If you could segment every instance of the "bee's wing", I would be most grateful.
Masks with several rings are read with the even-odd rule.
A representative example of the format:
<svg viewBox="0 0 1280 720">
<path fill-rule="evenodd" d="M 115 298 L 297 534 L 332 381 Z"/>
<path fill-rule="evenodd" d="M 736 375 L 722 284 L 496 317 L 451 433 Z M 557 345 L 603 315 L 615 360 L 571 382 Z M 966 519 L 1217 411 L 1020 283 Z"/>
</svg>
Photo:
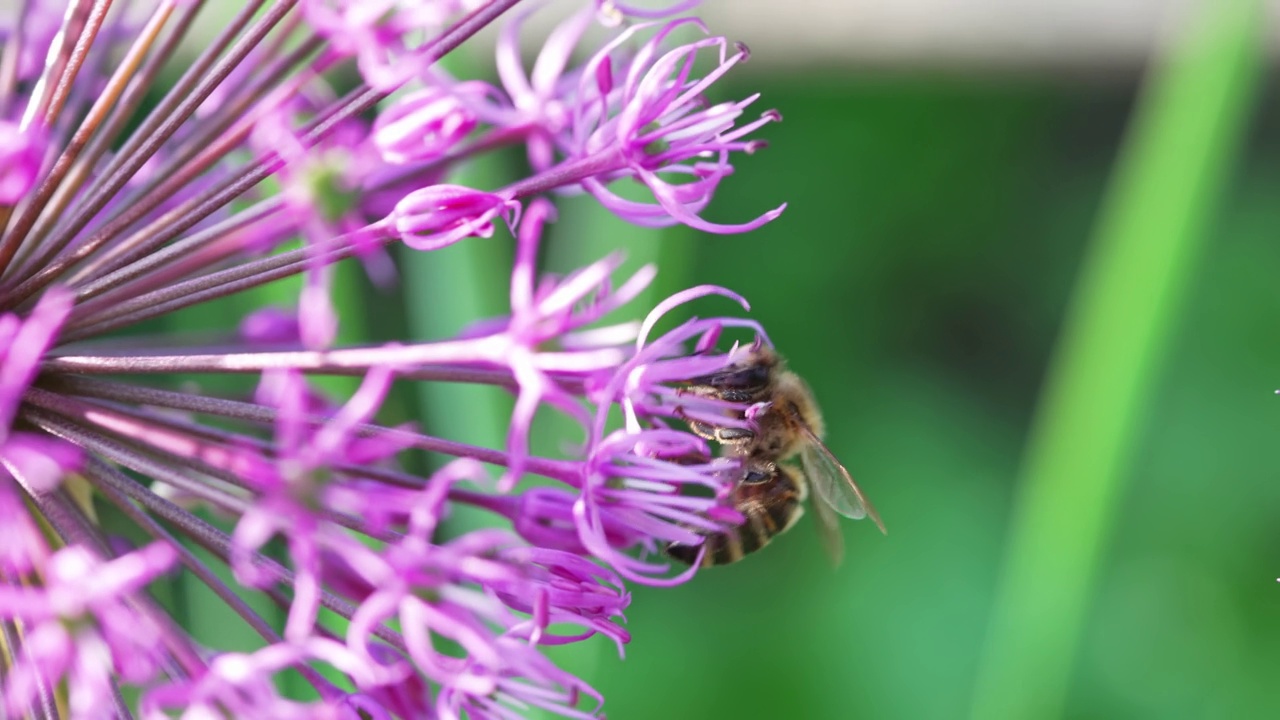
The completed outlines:
<svg viewBox="0 0 1280 720">
<path fill-rule="evenodd" d="M 844 554 L 844 544 L 842 535 L 839 525 L 839 517 L 825 500 L 815 500 L 812 504 L 822 545 L 833 566 L 837 567 L 841 564 Z"/>
<path fill-rule="evenodd" d="M 862 492 L 848 472 L 807 425 L 801 425 L 808 438 L 801 452 L 802 462 L 810 484 L 823 501 L 840 514 L 853 519 L 859 519 L 869 516 L 883 533 L 888 532 L 874 507 Z"/>
</svg>

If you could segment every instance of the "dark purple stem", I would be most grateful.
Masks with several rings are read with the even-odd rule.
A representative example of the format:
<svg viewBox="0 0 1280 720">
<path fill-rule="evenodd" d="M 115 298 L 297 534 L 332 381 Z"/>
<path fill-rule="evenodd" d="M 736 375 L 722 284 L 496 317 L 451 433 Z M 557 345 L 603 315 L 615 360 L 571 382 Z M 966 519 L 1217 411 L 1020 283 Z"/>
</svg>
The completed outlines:
<svg viewBox="0 0 1280 720">
<path fill-rule="evenodd" d="M 601 176 L 626 167 L 626 162 L 620 150 L 615 149 L 564 162 L 537 175 L 517 182 L 495 193 L 508 199 L 517 199 L 547 192 L 554 189 L 576 184 L 587 178 Z"/>
<path fill-rule="evenodd" d="M 432 382 L 443 382 L 494 386 L 516 391 L 519 386 L 511 371 L 506 368 L 489 369 L 455 365 L 441 364 L 437 365 L 423 365 L 396 373 L 397 379 Z M 579 373 L 548 371 L 547 376 L 568 392 L 584 396 L 586 380 Z M 193 355 L 221 355 L 239 350 L 242 346 L 223 345 L 199 347 L 191 345 L 185 348 Z M 332 367 L 316 370 L 313 374 L 340 376 L 364 376 L 369 369 L 362 367 Z M 141 356 L 162 354 L 164 350 L 147 346 L 143 337 L 138 344 L 127 345 L 130 354 Z M 275 351 L 292 352 L 302 352 L 306 350 L 295 344 L 274 347 Z M 117 346 L 114 342 L 111 349 L 116 350 Z M 263 350 L 273 349 L 264 346 Z"/>
<path fill-rule="evenodd" d="M 181 454 L 155 444 L 146 444 L 145 439 L 132 437 L 126 432 L 108 428 L 108 432 L 118 433 L 127 443 L 143 445 L 146 453 L 160 458 L 168 467 L 181 466 L 251 492 L 257 491 L 254 485 L 235 472 L 225 467 L 207 462 L 199 457 Z M 110 422 L 112 412 L 119 417 L 126 416 L 120 411 L 94 405 L 84 400 L 78 400 L 36 388 L 29 388 L 24 399 L 30 404 L 56 413 L 79 423 L 95 424 L 95 417 Z M 328 510 L 315 510 L 316 517 L 384 542 L 395 542 L 401 538 L 399 534 L 389 531 L 372 529 L 358 518 Z M 149 419 L 131 412 L 127 417 L 136 421 L 145 422 Z M 218 448 L 225 453 L 234 452 L 235 448 Z M 138 456 L 145 462 L 154 462 L 150 457 Z"/>
<path fill-rule="evenodd" d="M 309 247 L 247 262 L 241 265 L 174 284 L 114 305 L 96 315 L 86 316 L 75 314 L 59 340 L 65 342 L 86 338 L 180 309 L 239 292 L 300 273 L 311 267 L 331 264 L 356 254 L 365 246 L 353 238 L 340 246 L 317 253 L 315 249 Z M 365 243 L 382 245 L 397 239 L 386 226 L 375 224 L 362 229 L 351 235 L 362 235 Z"/>
<path fill-rule="evenodd" d="M 227 511 L 241 513 L 246 509 L 248 501 L 237 498 L 174 470 L 166 463 L 154 460 L 100 433 L 81 427 L 62 418 L 51 412 L 34 407 L 30 403 L 22 408 L 21 416 L 51 434 L 61 438 L 123 466 L 179 489 Z"/>
<path fill-rule="evenodd" d="M 495 128 L 477 140 L 438 159 L 418 165 L 411 165 L 384 177 L 369 187 L 369 192 L 382 191 L 419 178 L 430 178 L 459 162 L 496 149 L 516 144 L 525 140 L 537 125 L 527 124 L 520 126 Z"/>
<path fill-rule="evenodd" d="M 99 529 L 83 515 L 78 506 L 68 498 L 62 488 L 52 492 L 40 492 L 30 485 L 19 468 L 4 460 L 0 462 L 23 489 L 44 520 L 65 544 L 82 544 L 92 548 L 103 557 L 114 557 Z M 140 593 L 129 598 L 129 604 L 155 621 L 162 631 L 163 642 L 168 652 L 166 672 L 175 677 L 197 676 L 205 669 L 205 664 L 192 644 L 190 639 L 150 597 Z"/>
<path fill-rule="evenodd" d="M 59 32 L 54 39 L 61 42 L 56 51 L 49 54 L 42 75 L 30 100 L 21 123 L 22 127 L 52 127 L 70 86 L 84 59 L 111 4 L 109 0 L 82 0 L 68 8 Z M 23 219 L 29 216 L 34 223 L 34 209 L 29 203 L 19 216 L 18 224 L 7 230 L 0 239 L 0 276 L 7 270 L 30 227 Z"/>
<path fill-rule="evenodd" d="M 185 203 L 158 221 L 170 223 L 157 235 L 165 241 L 174 238 L 282 167 L 284 161 L 274 155 L 262 159 L 239 176 Z M 142 216 L 131 210 L 79 245 L 71 252 L 48 265 L 10 292 L 0 294 L 0 307 L 9 306 L 30 297 L 65 272 L 70 266 L 86 257 L 114 237 L 119 230 L 131 224 Z M 459 21 L 430 44 L 424 55 L 427 63 L 440 59 L 521 0 L 492 0 Z M 318 121 L 298 139 L 302 147 L 312 147 L 351 117 L 368 110 L 386 96 L 386 92 L 369 88 L 357 88 L 330 114 Z M 117 187 L 110 190 L 108 197 L 118 191 Z M 80 223 L 73 232 L 77 232 L 85 223 Z"/>
<path fill-rule="evenodd" d="M 202 231 L 149 254 L 145 258 L 87 282 L 77 288 L 77 309 L 86 314 L 93 314 L 86 301 L 121 286 L 153 270 L 190 255 L 202 246 L 237 232 L 280 211 L 283 206 L 283 200 L 276 198 L 260 202 Z"/>
<path fill-rule="evenodd" d="M 156 77 L 182 42 L 195 17 L 203 6 L 204 0 L 194 0 L 182 6 L 170 32 L 159 47 L 150 53 L 114 105 L 107 120 L 96 132 L 66 181 L 62 183 L 52 205 L 59 209 L 64 208 L 69 196 L 76 194 L 104 153 L 110 149 L 154 83 Z M 47 212 L 47 208 L 42 208 L 42 213 L 29 234 L 30 240 L 19 249 L 16 268 L 11 275 L 15 278 L 26 278 L 37 270 L 31 257 L 34 247 L 43 251 L 42 241 L 64 216 L 59 212 Z"/>
<path fill-rule="evenodd" d="M 223 49 L 260 7 L 261 0 L 248 3 L 234 21 L 218 36 L 117 154 L 103 174 L 105 179 L 88 189 L 77 213 L 44 245 L 40 254 L 33 262 L 41 270 L 0 299 L 0 307 L 24 299 L 61 275 L 66 269 L 110 240 L 119 230 L 131 225 L 164 200 L 164 197 L 150 197 L 129 207 L 97 233 L 66 255 L 55 260 L 53 256 L 72 240 L 178 128 L 298 0 L 279 0 L 208 74 L 204 74 Z M 24 233 L 10 233 L 20 242 Z"/>
<path fill-rule="evenodd" d="M 154 494 L 129 477 L 119 474 L 120 490 L 159 517 L 171 523 L 184 535 L 225 563 L 230 563 L 232 541 L 229 535 L 168 501 Z M 278 562 L 256 551 L 248 554 L 255 567 L 268 573 L 274 582 L 287 586 L 293 586 L 295 574 Z M 345 600 L 321 589 L 321 605 L 349 620 L 357 609 Z M 375 635 L 403 650 L 405 646 L 400 635 L 382 625 L 375 630 Z M 288 609 L 288 599 L 272 588 L 263 590 L 284 608 Z"/>
<path fill-rule="evenodd" d="M 82 473 L 92 484 L 153 538 L 167 542 L 176 550 L 183 565 L 224 602 L 269 644 L 279 643 L 282 638 L 267 621 L 250 606 L 205 563 L 146 512 L 133 502 L 135 495 L 149 494 L 148 502 L 168 502 L 95 457 L 89 456 Z M 308 665 L 300 663 L 293 666 L 323 696 L 331 696 L 337 689 Z M 184 513 L 180 507 L 172 506 L 173 513 Z"/>
<path fill-rule="evenodd" d="M 33 679 L 36 686 L 35 690 L 36 700 L 23 709 L 34 720 L 61 720 L 53 689 L 42 673 L 35 673 Z M 6 653 L 0 653 L 4 658 L 5 676 L 9 667 L 8 657 L 19 659 L 23 654 L 22 638 L 27 634 L 23 621 L 17 619 L 0 621 L 0 642 L 4 643 Z M 0 584 L 19 584 L 16 580 L 9 578 L 0 568 Z"/>
<path fill-rule="evenodd" d="M 86 378 L 66 377 L 58 380 L 68 392 L 106 399 L 165 407 L 268 425 L 274 424 L 277 412 L 272 408 L 249 403 L 128 385 Z M 505 467 L 509 461 L 506 453 L 492 449 L 445 440 L 403 430 L 371 425 L 360 425 L 357 431 L 363 437 L 382 436 L 412 438 L 414 448 L 457 457 L 470 457 L 489 464 Z M 578 482 L 577 466 L 574 462 L 553 460 L 542 458 L 529 458 L 524 465 L 527 471 L 576 486 Z M 310 422 L 324 422 L 325 418 L 312 416 L 305 419 Z"/>
<path fill-rule="evenodd" d="M 513 519 L 517 514 L 521 502 L 518 497 L 510 495 L 494 495 L 476 492 L 455 487 L 450 489 L 448 495 L 450 501 L 459 502 L 489 511 L 506 518 Z"/>
<path fill-rule="evenodd" d="M 256 632 L 268 643 L 280 642 L 281 638 L 266 620 L 257 613 L 225 583 L 208 566 L 149 515 L 132 502 L 130 496 L 124 488 L 134 485 L 134 491 L 153 495 L 152 501 L 164 501 L 148 489 L 134 483 L 125 475 L 95 457 L 89 456 L 82 471 L 85 477 L 102 493 L 152 537 L 166 542 L 172 546 L 178 554 L 182 564 L 234 610 Z M 173 506 L 176 512 L 186 512 L 177 506 Z"/>
<path fill-rule="evenodd" d="M 112 4 L 112 0 L 97 0 L 79 33 L 66 65 L 61 73 L 52 93 L 44 122 L 51 127 L 55 125 L 57 118 L 70 95 L 79 72 L 91 50 L 108 12 Z"/>
<path fill-rule="evenodd" d="M 229 535 L 165 499 L 153 493 L 131 478 L 120 473 L 114 475 L 119 490 L 158 517 L 170 523 L 181 533 L 225 563 L 230 563 L 232 541 Z M 274 560 L 257 552 L 253 552 L 248 555 L 255 567 L 269 574 L 274 582 L 291 587 L 294 582 L 294 573 Z M 320 604 L 345 618 L 350 619 L 356 610 L 355 606 L 328 591 L 321 590 Z M 375 628 L 375 635 L 402 650 L 406 649 L 402 638 L 395 632 L 383 626 Z M 273 589 L 269 588 L 263 590 L 286 609 L 289 601 Z"/>
</svg>

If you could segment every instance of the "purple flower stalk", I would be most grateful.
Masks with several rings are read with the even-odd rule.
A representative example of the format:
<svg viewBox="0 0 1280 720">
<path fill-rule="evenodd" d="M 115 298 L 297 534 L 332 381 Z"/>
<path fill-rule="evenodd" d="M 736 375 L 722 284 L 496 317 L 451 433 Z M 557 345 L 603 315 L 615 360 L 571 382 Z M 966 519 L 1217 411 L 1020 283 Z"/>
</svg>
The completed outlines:
<svg viewBox="0 0 1280 720">
<path fill-rule="evenodd" d="M 603 697 L 546 659 L 542 648 L 602 635 L 624 649 L 628 582 L 669 586 L 696 572 L 667 562 L 666 544 L 693 545 L 744 520 L 727 501 L 742 468 L 686 429 L 687 420 L 748 424 L 746 408 L 678 392 L 679 383 L 735 363 L 747 348 L 716 349 L 726 328 L 767 343 L 762 328 L 743 318 L 695 318 L 657 337 L 652 329 L 673 307 L 711 295 L 747 302 L 723 288 L 697 286 L 663 301 L 641 321 L 617 315 L 650 284 L 654 267 L 620 279 L 616 254 L 556 278 L 538 271 L 539 246 L 559 195 L 587 193 L 622 218 L 647 227 L 681 223 L 716 234 L 748 231 L 778 216 L 782 206 L 741 224 L 713 224 L 700 216 L 737 154 L 764 146 L 750 135 L 779 114 L 745 115 L 757 98 L 709 103 L 706 90 L 748 54 L 684 14 L 691 1 L 652 11 L 593 0 L 551 34 L 529 69 L 521 61 L 519 0 L 257 0 L 249 2 L 189 59 L 179 49 L 204 10 L 202 0 L 24 2 L 0 26 L 0 519 L 0 715 L 42 718 L 519 718 L 531 707 L 574 718 L 599 717 Z M 351 346 L 336 345 L 342 313 L 328 293 L 335 263 L 356 260 L 381 288 L 397 280 L 390 244 L 425 252 L 459 242 L 514 242 L 509 314 L 477 322 L 458 336 Z M 506 388 L 517 398 L 503 448 L 478 447 L 378 420 L 393 382 L 476 382 Z M 181 572 L 208 586 L 262 642 L 249 651 L 202 645 L 152 597 L 149 588 Z M 147 321 L 294 276 L 303 278 L 297 303 L 289 309 L 265 307 L 186 337 L 148 334 Z M 500 85 L 446 74 L 437 60 L 495 21 L 503 23 L 495 59 Z M 451 185 L 451 171 L 488 152 L 523 147 L 531 171 L 496 188 Z M 580 430 L 562 455 L 537 455 L 529 442 L 536 412 L 544 406 L 569 418 Z M 455 506 L 479 508 L 512 527 L 448 535 L 441 524 Z M 220 395 L 190 381 L 220 374 L 257 376 L 257 391 Z M 362 378 L 350 397 L 331 397 L 311 382 L 324 374 Z M 312 700 L 282 694 L 277 676 L 288 671 L 313 687 Z M 400 464 L 412 452 L 427 452 L 442 469 L 421 477 Z M 610 187 L 629 178 L 647 188 L 652 201 L 626 200 Z M 105 516 L 133 524 L 140 548 L 107 533 Z M 256 593 L 281 609 L 280 623 L 262 616 L 240 596 Z M 230 585 L 206 562 L 208 556 L 232 570 Z M 592 25 L 606 38 L 595 48 L 582 46 Z M 177 71 L 178 80 L 158 93 L 155 79 Z M 332 86 L 345 66 L 355 86 Z"/>
</svg>

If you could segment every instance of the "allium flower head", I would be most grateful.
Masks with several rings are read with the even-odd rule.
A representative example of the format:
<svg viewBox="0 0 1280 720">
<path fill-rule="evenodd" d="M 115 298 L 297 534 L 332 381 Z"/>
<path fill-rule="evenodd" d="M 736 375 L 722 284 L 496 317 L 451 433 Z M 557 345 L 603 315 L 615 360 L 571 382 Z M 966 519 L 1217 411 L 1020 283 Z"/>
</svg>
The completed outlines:
<svg viewBox="0 0 1280 720">
<path fill-rule="evenodd" d="M 733 364 L 744 348 L 716 349 L 726 328 L 767 342 L 762 328 L 741 318 L 695 318 L 657 335 L 657 321 L 687 302 L 746 301 L 721 287 L 697 286 L 659 303 L 642 322 L 619 314 L 649 286 L 655 267 L 619 277 L 622 257 L 614 253 L 558 277 L 541 272 L 542 242 L 561 195 L 589 195 L 626 220 L 649 227 L 677 223 L 717 233 L 746 231 L 776 217 L 781 207 L 739 225 L 713 224 L 700 216 L 737 154 L 763 146 L 751 136 L 778 115 L 745 116 L 754 100 L 706 101 L 714 81 L 746 57 L 745 49 L 708 33 L 683 1 L 655 11 L 590 0 L 550 35 L 527 72 L 519 48 L 527 10 L 516 0 L 314 0 L 245 3 L 203 43 L 185 43 L 188 31 L 209 21 L 199 0 L 27 0 L 16 15 L 0 16 L 0 110 L 0 521 L 8 532 L 0 551 L 0 714 L 51 718 L 517 718 L 533 707 L 574 718 L 599 717 L 604 698 L 548 659 L 542 649 L 602 635 L 623 651 L 630 582 L 673 585 L 696 571 L 672 567 L 663 551 L 743 522 L 727 500 L 742 468 L 687 430 L 687 422 L 749 423 L 744 408 L 678 393 L 678 383 Z M 342 344 L 345 307 L 331 295 L 335 264 L 357 261 L 390 303 L 398 277 L 392 245 L 427 253 L 460 242 L 512 242 L 508 313 L 476 321 L 454 336 Z M 381 419 L 393 385 L 420 382 L 487 383 L 515 394 L 503 447 L 479 447 Z M 148 592 L 179 573 L 204 585 L 261 639 L 250 649 L 203 645 Z M 296 301 L 167 335 L 156 320 L 298 276 Z M 437 61 L 491 23 L 504 23 L 494 60 L 500 85 L 445 73 Z M 511 145 L 524 148 L 531 171 L 492 188 L 459 186 L 451 173 L 479 156 Z M 529 437 L 543 408 L 567 417 L 576 429 L 555 456 L 536 453 Z M 487 510 L 498 525 L 452 534 L 445 523 L 453 507 Z M 648 188 L 653 202 L 624 200 L 611 185 L 628 177 Z M 347 395 L 333 395 L 314 380 L 327 374 L 358 378 Z M 282 692 L 279 675 L 288 671 L 312 686 L 305 698 Z M 130 525 L 136 545 L 107 533 L 105 518 Z M 241 596 L 256 593 L 279 611 L 265 617 Z M 694 71 L 702 54 L 716 61 L 705 76 Z M 422 453 L 437 471 L 411 473 Z"/>
</svg>

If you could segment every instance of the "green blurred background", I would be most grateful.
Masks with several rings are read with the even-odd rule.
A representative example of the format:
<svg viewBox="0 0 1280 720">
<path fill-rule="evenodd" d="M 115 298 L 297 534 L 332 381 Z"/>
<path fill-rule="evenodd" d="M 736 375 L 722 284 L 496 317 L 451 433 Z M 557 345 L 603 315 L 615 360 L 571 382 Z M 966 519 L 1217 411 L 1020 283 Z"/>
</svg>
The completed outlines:
<svg viewBox="0 0 1280 720">
<path fill-rule="evenodd" d="M 1144 77 L 1134 72 L 1084 76 L 872 71 L 827 67 L 777 76 L 760 57 L 721 94 L 735 98 L 756 90 L 787 119 L 762 131 L 772 146 L 740 163 L 709 214 L 736 222 L 786 199 L 790 207 L 777 222 L 745 236 L 713 237 L 672 229 L 657 250 L 663 273 L 685 282 L 715 282 L 744 293 L 792 367 L 808 379 L 826 412 L 828 441 L 876 503 L 891 532 L 884 538 L 868 523 L 847 523 L 847 563 L 833 573 L 822 554 L 810 519 L 748 562 L 704 572 L 682 588 L 636 588 L 627 626 L 635 636 L 622 663 L 604 646 L 565 659 L 603 692 L 613 718 L 947 718 L 969 716 L 1010 536 L 1010 519 L 1033 418 L 1087 249 L 1099 230 Z M 1231 159 L 1222 181 L 1204 191 L 1210 212 L 1201 250 L 1193 254 L 1181 301 L 1171 297 L 1171 334 L 1158 350 L 1114 484 L 1114 502 L 1100 529 L 1096 575 L 1084 575 L 1084 614 L 1066 672 L 1065 717 L 1152 718 L 1280 717 L 1280 590 L 1278 446 L 1272 439 L 1280 414 L 1280 342 L 1276 280 L 1280 265 L 1280 124 L 1265 87 L 1233 102 L 1250 109 L 1241 129 L 1213 139 Z M 566 215 L 562 234 L 586 222 L 602 249 L 624 234 L 586 209 Z M 1081 384 L 1086 403 L 1108 413 L 1113 387 Z M 1064 531 L 1051 550 L 1069 559 L 1089 541 Z M 1051 511 L 1068 518 L 1091 510 L 1065 501 Z M 1057 713 L 1012 711 L 985 716 L 1048 717 Z M 1151 112 L 1204 112 L 1174 102 Z M 1019 682 L 1040 683 L 1032 662 Z M 1082 457 L 1095 448 L 1066 439 Z M 1051 607 L 1041 622 L 1060 622 Z M 1134 276 L 1135 294 L 1148 279 Z"/>
</svg>

